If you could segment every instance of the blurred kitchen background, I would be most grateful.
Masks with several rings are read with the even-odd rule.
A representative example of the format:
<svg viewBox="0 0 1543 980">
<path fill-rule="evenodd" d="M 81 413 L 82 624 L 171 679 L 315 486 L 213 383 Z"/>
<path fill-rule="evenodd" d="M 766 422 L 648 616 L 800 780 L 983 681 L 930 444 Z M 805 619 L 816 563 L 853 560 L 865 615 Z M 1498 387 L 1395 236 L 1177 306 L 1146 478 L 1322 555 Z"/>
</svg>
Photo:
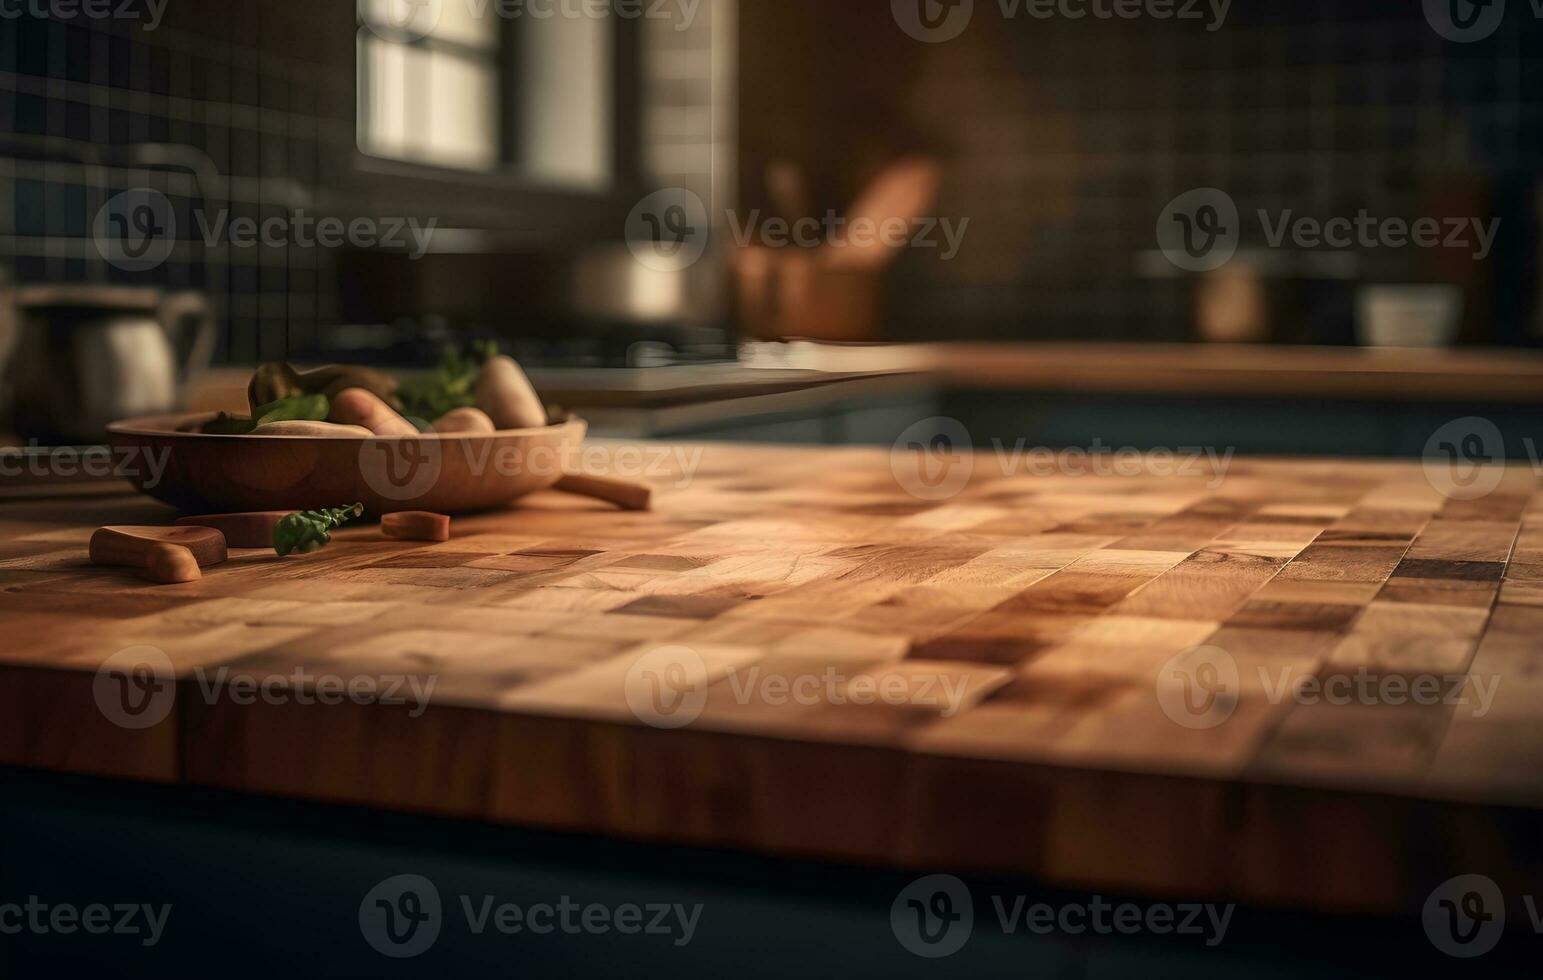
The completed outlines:
<svg viewBox="0 0 1543 980">
<path fill-rule="evenodd" d="M 1478 414 L 1498 423 L 1511 456 L 1538 427 L 1543 388 L 1540 222 L 1543 218 L 1543 27 L 1525 3 L 1472 44 L 1442 38 L 1420 2 L 1232 3 L 1219 25 L 1207 3 L 1199 20 L 1005 17 L 997 0 L 979 0 L 959 36 L 921 41 L 903 28 L 908 4 L 936 16 L 954 9 L 928 0 L 654 0 L 611 7 L 649 15 L 502 17 L 484 0 L 130 0 L 133 19 L 12 15 L 0 21 L 0 309 L 9 427 L 21 440 L 86 441 L 110 416 L 219 405 L 256 363 L 357 361 L 405 371 L 432 367 L 444 346 L 494 338 L 529 367 L 548 399 L 585 413 L 601 434 L 887 444 L 921 417 L 960 418 L 974 437 L 1047 445 L 1232 446 L 1244 452 L 1419 455 L 1442 424 Z M 1271 248 L 1253 213 L 1500 221 L 1493 248 Z M 832 214 L 949 221 L 965 230 L 958 248 L 803 249 L 736 240 L 746 223 Z M 1176 196 L 1202 186 L 1223 189 L 1245 215 L 1237 256 L 1209 273 L 1182 270 L 1159 248 L 1158 219 Z M 422 256 L 405 230 L 400 247 L 237 246 L 203 239 L 200 221 L 291 218 L 435 225 Z M 104 208 L 147 187 L 165 196 L 176 232 L 164 260 L 137 261 L 103 248 Z"/>
</svg>

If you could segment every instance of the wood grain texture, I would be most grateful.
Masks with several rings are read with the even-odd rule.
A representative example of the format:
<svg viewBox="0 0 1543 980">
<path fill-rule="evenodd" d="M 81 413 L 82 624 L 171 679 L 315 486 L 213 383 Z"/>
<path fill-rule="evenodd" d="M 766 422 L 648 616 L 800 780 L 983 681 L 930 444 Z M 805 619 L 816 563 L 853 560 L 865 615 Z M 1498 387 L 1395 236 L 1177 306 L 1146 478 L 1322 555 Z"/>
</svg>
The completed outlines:
<svg viewBox="0 0 1543 980">
<path fill-rule="evenodd" d="M 151 589 L 131 575 L 89 565 L 85 546 L 97 525 L 169 522 L 170 510 L 136 498 L 10 502 L 0 512 L 0 764 L 192 784 L 537 826 L 878 864 L 1026 873 L 1057 884 L 1346 908 L 1409 907 L 1456 873 L 1536 882 L 1543 860 L 1543 500 L 1531 469 L 1513 469 L 1488 499 L 1446 500 L 1413 464 L 1237 460 L 1225 471 L 1162 476 L 1006 475 L 984 456 L 965 491 L 943 502 L 914 498 L 897 483 L 887 451 L 714 447 L 658 453 L 655 512 L 630 514 L 564 494 L 542 493 L 506 510 L 458 520 L 447 543 L 390 541 L 373 525 L 344 529 L 326 551 L 294 560 L 239 550 L 197 582 Z M 176 679 L 173 710 L 147 730 L 126 730 L 103 715 L 96 672 L 121 650 L 160 650 Z M 1225 717 L 1175 711 L 1174 682 L 1206 679 L 1189 668 L 1196 647 L 1236 676 L 1217 690 Z"/>
</svg>

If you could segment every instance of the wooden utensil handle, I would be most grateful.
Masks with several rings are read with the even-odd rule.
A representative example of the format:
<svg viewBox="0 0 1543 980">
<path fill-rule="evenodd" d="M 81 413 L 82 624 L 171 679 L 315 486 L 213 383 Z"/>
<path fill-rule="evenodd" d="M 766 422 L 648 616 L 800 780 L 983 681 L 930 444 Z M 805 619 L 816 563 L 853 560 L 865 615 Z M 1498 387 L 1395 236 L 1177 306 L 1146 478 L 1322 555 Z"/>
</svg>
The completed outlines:
<svg viewBox="0 0 1543 980">
<path fill-rule="evenodd" d="M 652 486 L 641 482 L 580 474 L 571 474 L 562 478 L 556 485 L 557 490 L 608 502 L 628 511 L 648 511 L 651 505 Z"/>
<path fill-rule="evenodd" d="M 94 564 L 136 568 L 150 581 L 161 584 L 180 584 L 199 580 L 202 576 L 199 563 L 191 550 L 181 545 L 136 538 L 101 529 L 94 534 L 89 545 L 90 558 Z"/>
</svg>

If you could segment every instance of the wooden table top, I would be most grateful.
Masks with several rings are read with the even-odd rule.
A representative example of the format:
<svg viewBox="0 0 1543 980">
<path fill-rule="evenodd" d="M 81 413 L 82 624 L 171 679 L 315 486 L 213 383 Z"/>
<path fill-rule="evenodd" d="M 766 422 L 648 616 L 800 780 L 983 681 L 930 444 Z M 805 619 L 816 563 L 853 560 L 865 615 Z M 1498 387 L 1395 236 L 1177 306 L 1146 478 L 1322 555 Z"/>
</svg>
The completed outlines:
<svg viewBox="0 0 1543 980">
<path fill-rule="evenodd" d="M 345 530 L 325 552 L 296 559 L 243 551 L 193 584 L 157 587 L 86 563 L 86 540 L 97 525 L 167 522 L 173 514 L 147 499 L 109 497 L 0 503 L 0 764 L 375 806 L 515 824 L 881 865 L 1025 873 L 1057 884 L 1343 908 L 1407 906 L 1456 873 L 1487 873 L 1503 884 L 1543 880 L 1543 498 L 1530 468 L 1511 467 L 1481 499 L 1447 499 L 1418 464 L 1330 461 L 1146 462 L 1099 476 L 1087 459 L 1067 458 L 1064 473 L 1011 472 L 1000 457 L 979 455 L 963 492 L 949 497 L 916 480 L 916 459 L 867 450 L 640 446 L 659 491 L 655 513 L 630 515 L 550 493 L 499 513 L 459 520 L 448 544 L 389 542 L 373 526 Z M 178 679 L 163 689 L 141 670 L 161 665 Z"/>
</svg>

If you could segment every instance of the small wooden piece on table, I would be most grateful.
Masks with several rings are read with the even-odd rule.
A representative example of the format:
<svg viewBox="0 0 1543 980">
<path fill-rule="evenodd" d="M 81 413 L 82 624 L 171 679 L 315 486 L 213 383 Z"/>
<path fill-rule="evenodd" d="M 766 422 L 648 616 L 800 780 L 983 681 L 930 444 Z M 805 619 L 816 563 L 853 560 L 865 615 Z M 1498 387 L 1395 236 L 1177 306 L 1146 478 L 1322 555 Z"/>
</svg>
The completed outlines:
<svg viewBox="0 0 1543 980">
<path fill-rule="evenodd" d="M 612 478 L 578 474 L 570 474 L 563 477 L 556 485 L 557 490 L 610 503 L 628 511 L 647 511 L 651 508 L 652 487 L 645 483 Z"/>
<path fill-rule="evenodd" d="M 210 528 L 220 531 L 224 536 L 228 546 L 236 548 L 269 549 L 273 547 L 273 532 L 276 525 L 291 512 L 285 511 L 268 511 L 189 517 L 182 518 L 177 521 L 178 526 Z"/>
<path fill-rule="evenodd" d="M 387 537 L 403 540 L 438 542 L 448 541 L 450 537 L 451 518 L 445 515 L 426 512 L 401 512 L 384 515 L 381 520 L 382 533 Z"/>
<path fill-rule="evenodd" d="M 199 580 L 202 567 L 227 561 L 227 541 L 219 530 L 201 527 L 144 527 L 122 526 L 100 528 L 94 533 L 89 546 L 90 559 L 96 564 L 139 569 L 150 581 L 162 584 L 173 584 Z"/>
</svg>

